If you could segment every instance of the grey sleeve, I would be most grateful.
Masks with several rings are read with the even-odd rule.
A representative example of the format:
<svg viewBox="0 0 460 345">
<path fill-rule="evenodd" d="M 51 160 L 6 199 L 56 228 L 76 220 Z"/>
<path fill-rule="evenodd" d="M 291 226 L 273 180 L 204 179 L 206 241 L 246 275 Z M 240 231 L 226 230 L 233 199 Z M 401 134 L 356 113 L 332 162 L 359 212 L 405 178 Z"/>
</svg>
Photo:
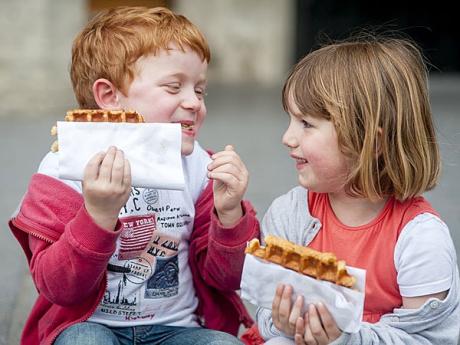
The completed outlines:
<svg viewBox="0 0 460 345">
<path fill-rule="evenodd" d="M 415 310 L 403 309 L 395 309 L 393 313 L 384 315 L 378 323 L 372 324 L 363 322 L 360 331 L 354 334 L 344 333 L 330 345 L 425 345 L 439 344 L 452 345 L 457 345 L 459 339 L 460 323 L 459 279 L 457 267 L 453 267 L 453 283 L 447 297 L 443 301 L 433 298 L 426 301 L 420 308 Z"/>
<path fill-rule="evenodd" d="M 263 218 L 261 225 L 261 231 L 262 243 L 265 236 L 269 234 L 277 236 L 298 244 L 304 245 L 310 242 L 312 238 L 312 229 L 318 221 L 312 218 L 308 210 L 307 199 L 307 191 L 301 187 L 295 187 L 287 193 L 274 200 Z"/>
</svg>

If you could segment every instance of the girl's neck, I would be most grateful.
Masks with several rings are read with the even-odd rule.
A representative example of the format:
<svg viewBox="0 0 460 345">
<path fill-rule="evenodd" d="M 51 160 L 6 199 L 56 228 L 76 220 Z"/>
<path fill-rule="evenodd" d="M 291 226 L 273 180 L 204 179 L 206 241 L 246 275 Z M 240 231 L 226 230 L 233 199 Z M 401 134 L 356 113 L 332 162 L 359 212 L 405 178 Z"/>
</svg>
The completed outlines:
<svg viewBox="0 0 460 345">
<path fill-rule="evenodd" d="M 338 193 L 328 193 L 331 207 L 338 220 L 346 226 L 355 227 L 361 226 L 369 223 L 378 216 L 386 204 L 387 198 L 379 200 L 374 202 L 369 200 L 370 199 L 352 197 L 343 192 Z"/>
</svg>

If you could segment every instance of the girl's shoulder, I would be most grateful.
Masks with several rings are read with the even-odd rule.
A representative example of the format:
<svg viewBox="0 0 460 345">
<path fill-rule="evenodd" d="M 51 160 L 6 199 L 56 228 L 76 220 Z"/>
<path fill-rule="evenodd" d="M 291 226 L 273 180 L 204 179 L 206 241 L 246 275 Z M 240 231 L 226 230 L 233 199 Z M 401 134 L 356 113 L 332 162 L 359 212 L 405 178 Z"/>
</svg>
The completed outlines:
<svg viewBox="0 0 460 345">
<path fill-rule="evenodd" d="M 301 215 L 305 215 L 310 216 L 310 213 L 308 209 L 308 192 L 304 187 L 298 186 L 293 188 L 286 193 L 278 197 L 271 203 L 265 216 L 269 216 L 273 218 L 278 218 L 289 219 L 296 216 Z"/>
<path fill-rule="evenodd" d="M 304 245 L 312 235 L 320 226 L 319 221 L 312 217 L 308 209 L 307 197 L 308 193 L 306 189 L 300 186 L 297 186 L 286 193 L 276 198 L 271 204 L 262 221 L 262 233 L 263 237 L 269 234 L 284 238 L 295 243 Z"/>
<path fill-rule="evenodd" d="M 447 225 L 439 218 L 439 216 L 429 212 L 424 212 L 416 216 L 405 225 L 397 241 L 394 252 L 394 259 L 395 267 L 398 273 L 398 281 L 402 295 L 408 297 L 425 295 L 447 290 L 451 287 L 454 268 L 456 267 L 457 263 L 456 251 Z"/>
</svg>

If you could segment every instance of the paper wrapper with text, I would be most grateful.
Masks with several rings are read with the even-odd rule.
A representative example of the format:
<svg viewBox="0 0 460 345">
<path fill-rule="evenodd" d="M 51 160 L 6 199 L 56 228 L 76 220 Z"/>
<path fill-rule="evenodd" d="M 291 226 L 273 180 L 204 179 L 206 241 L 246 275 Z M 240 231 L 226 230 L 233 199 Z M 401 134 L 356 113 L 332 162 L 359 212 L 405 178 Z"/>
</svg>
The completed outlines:
<svg viewBox="0 0 460 345">
<path fill-rule="evenodd" d="M 265 261 L 246 253 L 242 277 L 241 288 L 241 297 L 252 304 L 266 308 L 271 309 L 277 285 L 281 283 L 293 286 L 293 303 L 299 294 L 304 297 L 304 308 L 303 313 L 306 312 L 309 304 L 314 303 L 323 302 L 331 313 L 340 329 L 345 332 L 352 333 L 358 332 L 360 328 L 363 313 L 365 284 L 365 270 L 360 269 L 347 266 L 347 271 L 357 279 L 354 289 L 347 288 L 327 281 L 317 279 L 307 276 L 273 263 Z"/>
<path fill-rule="evenodd" d="M 57 121 L 57 128 L 59 148 L 58 154 L 59 168 L 59 177 L 64 179 L 77 180 L 83 180 L 84 169 L 88 161 L 98 152 L 105 151 L 111 146 L 115 146 L 123 151 L 131 166 L 132 186 L 137 187 L 183 190 L 185 184 L 182 166 L 181 147 L 181 129 L 180 124 L 162 123 L 122 123 L 100 122 L 75 122 Z"/>
</svg>

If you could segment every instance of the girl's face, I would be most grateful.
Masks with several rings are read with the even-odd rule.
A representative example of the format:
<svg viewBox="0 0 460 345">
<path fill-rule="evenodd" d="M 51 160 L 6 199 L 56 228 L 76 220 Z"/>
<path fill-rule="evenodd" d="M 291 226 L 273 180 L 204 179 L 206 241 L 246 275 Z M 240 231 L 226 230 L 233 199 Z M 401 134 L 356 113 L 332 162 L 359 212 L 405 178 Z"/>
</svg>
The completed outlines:
<svg viewBox="0 0 460 345">
<path fill-rule="evenodd" d="M 292 99 L 289 102 L 289 109 L 291 109 L 289 126 L 283 136 L 282 141 L 290 150 L 290 156 L 295 160 L 298 176 L 299 184 L 308 189 L 315 192 L 326 193 L 332 193 L 343 192 L 348 173 L 348 169 L 345 157 L 340 151 L 336 131 L 331 121 L 302 114 Z"/>
<path fill-rule="evenodd" d="M 189 48 L 184 51 L 173 45 L 167 50 L 161 50 L 155 55 L 142 56 L 136 63 L 137 74 L 130 86 L 126 96 L 119 92 L 117 96 L 123 109 L 134 109 L 145 117 L 146 122 L 168 123 L 180 123 L 182 128 L 182 155 L 188 155 L 192 153 L 197 135 L 206 114 L 206 109 L 204 99 L 206 84 L 207 62 L 202 60 L 200 56 Z"/>
</svg>

